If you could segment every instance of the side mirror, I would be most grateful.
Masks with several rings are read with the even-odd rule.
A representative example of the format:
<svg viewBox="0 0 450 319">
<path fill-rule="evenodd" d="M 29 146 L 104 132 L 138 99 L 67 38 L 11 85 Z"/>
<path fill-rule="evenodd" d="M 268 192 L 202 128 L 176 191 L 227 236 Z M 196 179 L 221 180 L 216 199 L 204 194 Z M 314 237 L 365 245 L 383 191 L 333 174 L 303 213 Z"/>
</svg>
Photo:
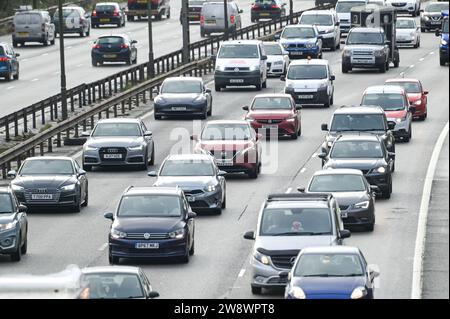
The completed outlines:
<svg viewBox="0 0 450 319">
<path fill-rule="evenodd" d="M 262 57 L 261 55 L 261 60 L 265 61 L 269 58 L 265 55 L 263 55 Z"/>
<path fill-rule="evenodd" d="M 388 156 L 391 158 L 395 158 L 396 154 L 395 152 L 388 152 Z"/>
<path fill-rule="evenodd" d="M 340 42 L 340 44 L 344 44 L 344 46 L 346 42 L 345 39 L 341 39 Z"/>
<path fill-rule="evenodd" d="M 7 177 L 12 179 L 16 178 L 17 174 L 18 173 L 14 170 L 12 170 L 7 173 Z"/>
<path fill-rule="evenodd" d="M 81 169 L 79 169 L 78 174 L 80 176 L 85 176 L 87 173 L 85 170 Z"/>
<path fill-rule="evenodd" d="M 296 105 L 295 109 L 297 110 L 301 110 L 302 108 L 302 106 L 300 105 Z"/>
<path fill-rule="evenodd" d="M 244 106 L 241 108 L 245 111 L 249 111 L 249 106 Z"/>
<path fill-rule="evenodd" d="M 82 132 L 81 135 L 81 137 L 90 137 L 91 133 L 86 131 L 87 132 Z"/>
<path fill-rule="evenodd" d="M 335 75 L 331 75 L 330 78 L 331 81 L 335 81 L 336 78 Z"/>
<path fill-rule="evenodd" d="M 152 131 L 148 131 L 150 130 L 146 131 L 145 131 L 143 135 L 147 137 L 149 137 L 153 135 Z"/>
<path fill-rule="evenodd" d="M 20 53 L 15 53 L 15 57 L 20 57 Z"/>
<path fill-rule="evenodd" d="M 160 295 L 159 293 L 155 291 L 152 291 L 148 293 L 147 299 L 153 299 L 159 297 Z"/>
<path fill-rule="evenodd" d="M 335 26 L 340 26 L 340 22 L 338 20 L 335 24 Z"/>
<path fill-rule="evenodd" d="M 423 93 L 424 95 L 428 95 L 429 93 L 429 91 L 424 91 Z"/>
<path fill-rule="evenodd" d="M 187 218 L 189 219 L 193 219 L 197 217 L 197 214 L 196 213 L 191 211 L 192 212 L 188 212 Z"/>
<path fill-rule="evenodd" d="M 376 193 L 380 193 L 380 188 L 378 186 L 374 185 L 370 185 L 370 189 L 371 191 Z"/>
<path fill-rule="evenodd" d="M 19 210 L 19 212 L 24 213 L 26 213 L 28 209 L 27 206 L 26 206 L 22 204 L 20 204 L 18 208 Z"/>
<path fill-rule="evenodd" d="M 306 188 L 304 187 L 299 187 L 298 186 L 297 191 L 301 193 L 305 193 Z"/>
<path fill-rule="evenodd" d="M 438 28 L 435 32 L 435 34 L 438 38 L 441 34 L 441 33 L 439 29 Z"/>
<path fill-rule="evenodd" d="M 150 177 L 157 177 L 157 172 L 155 171 L 151 171 L 146 174 Z"/>
<path fill-rule="evenodd" d="M 289 56 L 289 52 L 285 50 L 282 51 L 283 55 L 288 56 Z"/>
<path fill-rule="evenodd" d="M 137 40 L 133 40 L 132 39 L 131 44 L 136 44 L 139 42 Z"/>
<path fill-rule="evenodd" d="M 274 37 L 275 40 L 279 40 L 281 36 L 280 34 L 275 34 Z"/>
<path fill-rule="evenodd" d="M 215 55 L 211 55 L 210 58 L 213 62 L 214 61 L 217 59 L 217 56 Z"/>
<path fill-rule="evenodd" d="M 351 232 L 349 230 L 343 229 L 345 230 L 340 230 L 339 233 L 339 235 L 341 239 L 350 238 L 351 236 Z"/>
<path fill-rule="evenodd" d="M 104 218 L 112 220 L 114 220 L 114 216 L 113 213 L 109 212 L 105 213 L 104 214 Z"/>
<path fill-rule="evenodd" d="M 198 140 L 198 136 L 194 134 L 195 135 L 191 135 L 190 138 L 191 140 L 196 141 Z"/>
<path fill-rule="evenodd" d="M 155 89 L 151 92 L 155 95 L 159 95 L 159 90 Z"/>
<path fill-rule="evenodd" d="M 255 233 L 252 231 L 248 231 L 250 232 L 246 232 L 243 237 L 245 238 L 243 239 L 254 240 L 255 238 Z"/>
<path fill-rule="evenodd" d="M 285 271 L 281 272 L 278 274 L 278 275 L 280 279 L 288 279 L 289 277 L 289 272 Z"/>
<path fill-rule="evenodd" d="M 410 105 L 409 110 L 411 113 L 415 113 L 416 111 L 416 107 L 415 106 L 411 106 Z"/>
<path fill-rule="evenodd" d="M 379 277 L 380 273 L 374 270 L 369 270 L 369 275 L 372 280 L 377 277 Z"/>
<path fill-rule="evenodd" d="M 243 9 L 239 9 L 241 10 L 237 11 L 241 14 L 244 12 Z"/>
<path fill-rule="evenodd" d="M 257 133 L 256 136 L 256 140 L 259 140 L 263 138 L 263 135 L 259 133 Z"/>
<path fill-rule="evenodd" d="M 327 155 L 326 153 L 320 153 L 316 156 L 318 156 L 318 158 L 323 159 L 325 159 Z"/>
<path fill-rule="evenodd" d="M 211 89 L 207 88 L 205 89 L 205 93 L 210 94 L 212 93 Z"/>
<path fill-rule="evenodd" d="M 218 176 L 224 176 L 228 173 L 225 171 L 219 170 L 218 172 Z"/>
<path fill-rule="evenodd" d="M 328 132 L 329 131 L 328 126 L 328 124 L 324 123 L 321 125 L 321 130 L 323 131 L 327 131 Z"/>
<path fill-rule="evenodd" d="M 281 75 L 280 78 L 280 80 L 284 82 L 285 80 L 286 82 L 286 76 L 285 75 Z"/>
<path fill-rule="evenodd" d="M 395 123 L 391 122 L 388 122 L 388 129 L 390 130 L 394 130 L 395 128 Z"/>
</svg>

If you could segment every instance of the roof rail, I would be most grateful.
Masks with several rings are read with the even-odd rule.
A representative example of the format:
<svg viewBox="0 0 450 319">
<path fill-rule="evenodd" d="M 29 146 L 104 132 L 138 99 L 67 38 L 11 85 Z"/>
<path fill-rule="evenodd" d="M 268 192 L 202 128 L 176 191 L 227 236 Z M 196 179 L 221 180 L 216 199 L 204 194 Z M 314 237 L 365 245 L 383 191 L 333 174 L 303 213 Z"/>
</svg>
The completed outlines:
<svg viewBox="0 0 450 319">
<path fill-rule="evenodd" d="M 279 194 L 269 194 L 266 201 L 309 201 L 313 200 L 322 201 L 328 201 L 334 196 L 330 193 L 283 193 Z"/>
<path fill-rule="evenodd" d="M 135 186 L 131 185 L 129 186 L 125 189 L 124 194 L 128 192 L 130 189 L 135 188 L 133 187 Z"/>
</svg>

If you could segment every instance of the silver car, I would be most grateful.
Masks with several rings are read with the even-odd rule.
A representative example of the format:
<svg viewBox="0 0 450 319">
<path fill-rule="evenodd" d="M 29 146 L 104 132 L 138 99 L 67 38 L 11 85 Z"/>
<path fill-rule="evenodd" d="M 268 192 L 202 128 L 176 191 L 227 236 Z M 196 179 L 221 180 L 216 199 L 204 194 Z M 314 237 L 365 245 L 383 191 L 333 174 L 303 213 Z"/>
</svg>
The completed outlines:
<svg viewBox="0 0 450 319">
<path fill-rule="evenodd" d="M 251 258 L 252 272 L 251 290 L 253 294 L 261 294 L 262 288 L 285 287 L 287 282 L 285 277 L 281 278 L 280 273 L 290 271 L 300 250 L 313 246 L 330 246 L 343 244 L 343 239 L 350 237 L 350 232 L 344 229 L 337 202 L 331 194 L 277 194 L 269 195 L 262 207 L 259 215 L 256 234 L 252 231 L 245 234 L 243 238 L 255 240 L 252 260 Z"/>
<path fill-rule="evenodd" d="M 413 18 L 402 17 L 398 17 L 396 24 L 396 42 L 398 46 L 412 46 L 415 48 L 420 48 L 420 39 L 421 33 L 420 26 L 417 25 L 415 19 Z"/>
<path fill-rule="evenodd" d="M 19 44 L 23 45 L 27 42 L 39 42 L 46 46 L 55 44 L 55 25 L 52 23 L 50 15 L 47 11 L 33 10 L 31 11 L 27 11 L 17 12 L 13 19 L 13 23 L 12 42 L 15 49 Z"/>
<path fill-rule="evenodd" d="M 213 2 L 211 1 L 204 4 L 201 10 L 200 23 L 200 31 L 202 38 L 213 33 L 218 33 L 225 32 L 224 3 L 222 2 Z M 229 32 L 233 32 L 238 29 L 242 28 L 242 21 L 241 14 L 244 10 L 239 9 L 237 4 L 235 1 L 229 0 L 227 4 L 228 22 L 228 28 Z"/>
<path fill-rule="evenodd" d="M 273 76 L 280 76 L 286 73 L 288 67 L 290 63 L 289 53 L 282 47 L 282 45 L 277 42 L 264 42 L 263 45 L 266 52 L 267 58 L 268 56 L 267 63 L 267 74 Z"/>
<path fill-rule="evenodd" d="M 137 166 L 146 171 L 148 165 L 154 165 L 154 142 L 152 136 L 152 132 L 148 130 L 144 123 L 139 119 L 105 119 L 98 122 L 91 133 L 85 132 L 81 135 L 88 138 L 83 148 L 82 162 L 84 170 L 90 171 L 93 166 Z"/>
</svg>

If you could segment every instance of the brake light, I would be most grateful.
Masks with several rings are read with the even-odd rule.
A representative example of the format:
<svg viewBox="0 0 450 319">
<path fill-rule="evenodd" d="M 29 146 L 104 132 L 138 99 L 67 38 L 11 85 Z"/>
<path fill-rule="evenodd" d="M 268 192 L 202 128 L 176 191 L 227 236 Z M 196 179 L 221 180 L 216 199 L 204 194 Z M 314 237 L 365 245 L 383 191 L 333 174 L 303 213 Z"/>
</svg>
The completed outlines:
<svg viewBox="0 0 450 319">
<path fill-rule="evenodd" d="M 200 17 L 200 24 L 203 24 L 204 22 L 204 17 L 202 14 Z"/>
<path fill-rule="evenodd" d="M 126 44 L 123 44 L 119 47 L 122 49 L 127 49 L 130 47 Z"/>
<path fill-rule="evenodd" d="M 274 9 L 279 9 L 281 8 L 277 5 L 272 5 L 271 8 Z"/>
<path fill-rule="evenodd" d="M 98 49 L 102 47 L 98 44 L 96 44 L 91 47 L 94 49 Z"/>
<path fill-rule="evenodd" d="M 235 21 L 235 17 L 236 16 L 232 15 L 230 17 L 230 22 L 233 24 Z"/>
<path fill-rule="evenodd" d="M 6 57 L 0 57 L 0 62 L 7 62 L 10 60 Z"/>
<path fill-rule="evenodd" d="M 97 15 L 97 14 L 96 10 L 93 10 L 92 15 L 94 17 L 98 16 Z"/>
<path fill-rule="evenodd" d="M 116 10 L 118 9 L 115 10 L 113 15 L 115 16 L 119 16 L 119 12 Z"/>
</svg>

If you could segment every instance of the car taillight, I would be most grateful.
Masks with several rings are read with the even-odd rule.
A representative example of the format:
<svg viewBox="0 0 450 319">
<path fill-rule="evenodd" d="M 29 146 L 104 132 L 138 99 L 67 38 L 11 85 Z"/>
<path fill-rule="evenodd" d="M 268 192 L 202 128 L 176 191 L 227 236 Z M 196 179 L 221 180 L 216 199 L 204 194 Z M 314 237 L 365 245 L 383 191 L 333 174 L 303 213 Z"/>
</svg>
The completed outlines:
<svg viewBox="0 0 450 319">
<path fill-rule="evenodd" d="M 94 49 L 98 49 L 102 47 L 98 44 L 96 44 L 91 47 Z"/>
<path fill-rule="evenodd" d="M 272 5 L 271 8 L 274 9 L 279 9 L 281 8 L 277 5 Z"/>
<path fill-rule="evenodd" d="M 200 23 L 203 24 L 204 22 L 204 17 L 202 14 L 200 17 Z"/>
<path fill-rule="evenodd" d="M 9 60 L 9 58 L 5 57 L 0 57 L 0 62 L 8 62 Z"/>
<path fill-rule="evenodd" d="M 230 17 L 230 22 L 233 24 L 235 21 L 235 17 L 236 16 L 232 15 Z"/>
<path fill-rule="evenodd" d="M 96 10 L 93 10 L 92 15 L 94 17 L 98 16 L 97 15 L 97 14 Z"/>
<path fill-rule="evenodd" d="M 113 15 L 115 16 L 119 16 L 119 12 L 116 10 L 115 10 Z"/>
<path fill-rule="evenodd" d="M 130 47 L 126 44 L 123 44 L 119 47 L 122 49 L 127 49 Z"/>
</svg>

